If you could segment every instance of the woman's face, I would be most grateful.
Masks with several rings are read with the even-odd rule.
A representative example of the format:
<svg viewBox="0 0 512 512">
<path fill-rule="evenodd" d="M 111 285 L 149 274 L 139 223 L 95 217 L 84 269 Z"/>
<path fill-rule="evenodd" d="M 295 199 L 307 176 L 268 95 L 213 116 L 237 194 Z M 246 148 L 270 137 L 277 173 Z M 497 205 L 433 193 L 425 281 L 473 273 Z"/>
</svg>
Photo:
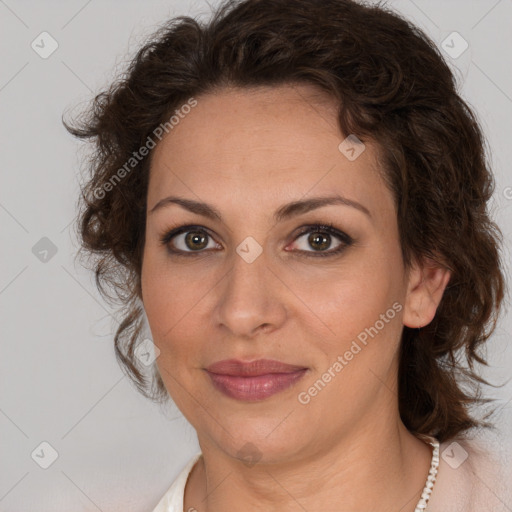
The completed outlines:
<svg viewBox="0 0 512 512">
<path fill-rule="evenodd" d="M 337 128 L 334 104 L 320 98 L 310 86 L 286 86 L 256 90 L 229 89 L 196 98 L 198 102 L 154 149 L 149 186 L 147 224 L 142 274 L 143 301 L 154 341 L 161 353 L 156 362 L 170 396 L 197 431 L 201 447 L 219 450 L 233 457 L 267 461 L 292 460 L 328 449 L 344 435 L 378 433 L 387 426 L 394 428 L 399 420 L 396 387 L 399 340 L 404 324 L 425 325 L 431 318 L 414 323 L 407 297 L 411 288 L 402 263 L 394 201 L 379 174 L 375 147 L 346 141 Z M 215 362 L 233 359 L 246 362 L 262 359 L 276 360 L 304 370 L 278 375 L 261 366 L 258 377 L 214 377 L 205 370 Z M 334 197 L 344 197 L 347 203 L 337 202 L 287 208 L 288 204 Z M 190 226 L 163 244 L 160 240 L 171 228 Z M 163 199 L 171 196 L 189 201 L 190 208 Z M 332 224 L 332 232 L 314 226 Z M 215 210 L 220 218 L 207 213 Z"/>
</svg>

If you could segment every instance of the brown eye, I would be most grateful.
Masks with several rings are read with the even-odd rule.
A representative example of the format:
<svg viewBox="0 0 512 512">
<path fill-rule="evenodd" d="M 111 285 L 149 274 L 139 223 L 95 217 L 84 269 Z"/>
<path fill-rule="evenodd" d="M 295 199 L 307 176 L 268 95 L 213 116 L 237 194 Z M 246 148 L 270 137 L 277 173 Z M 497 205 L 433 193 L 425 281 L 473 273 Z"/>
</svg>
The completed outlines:
<svg viewBox="0 0 512 512">
<path fill-rule="evenodd" d="M 348 235 L 330 225 L 315 225 L 311 226 L 307 226 L 301 230 L 294 243 L 299 245 L 298 250 L 300 252 L 309 253 L 310 256 L 329 256 L 339 254 L 349 246 L 353 244 L 353 239 Z M 333 250 L 328 250 L 336 240 L 338 241 Z M 298 243 L 302 239 L 304 240 Z"/>
<path fill-rule="evenodd" d="M 321 233 L 314 233 L 309 235 L 308 242 L 310 246 L 316 249 L 321 250 L 327 249 L 331 243 L 331 239 L 330 235 L 328 235 Z"/>
<path fill-rule="evenodd" d="M 185 245 L 189 248 L 193 250 L 199 250 L 205 248 L 207 245 L 207 239 L 208 235 L 200 232 L 191 231 L 191 232 L 186 233 L 185 240 L 184 238 Z"/>
<path fill-rule="evenodd" d="M 166 246 L 171 253 L 180 255 L 181 254 L 188 255 L 196 252 L 198 253 L 205 252 L 204 249 L 208 249 L 217 248 L 217 247 L 213 239 L 204 229 L 191 226 L 183 226 L 165 233 L 160 239 L 161 243 Z"/>
</svg>

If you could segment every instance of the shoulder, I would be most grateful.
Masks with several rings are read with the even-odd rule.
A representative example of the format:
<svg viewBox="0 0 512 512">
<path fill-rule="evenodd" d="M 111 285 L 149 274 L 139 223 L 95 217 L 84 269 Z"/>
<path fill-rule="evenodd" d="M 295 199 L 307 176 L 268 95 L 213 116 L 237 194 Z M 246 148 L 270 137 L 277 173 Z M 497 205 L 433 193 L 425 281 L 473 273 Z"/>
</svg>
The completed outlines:
<svg viewBox="0 0 512 512">
<path fill-rule="evenodd" d="M 152 512 L 182 512 L 184 505 L 184 494 L 185 488 L 188 478 L 195 464 L 202 454 L 197 452 L 189 461 L 181 471 Z"/>
<path fill-rule="evenodd" d="M 441 443 L 440 448 L 440 459 L 437 477 L 428 507 L 430 512 L 469 512 L 485 510 L 489 512 L 508 512 L 512 503 L 512 445 L 509 440 L 492 433 L 486 431 L 484 436 L 473 432 L 464 435 Z"/>
</svg>

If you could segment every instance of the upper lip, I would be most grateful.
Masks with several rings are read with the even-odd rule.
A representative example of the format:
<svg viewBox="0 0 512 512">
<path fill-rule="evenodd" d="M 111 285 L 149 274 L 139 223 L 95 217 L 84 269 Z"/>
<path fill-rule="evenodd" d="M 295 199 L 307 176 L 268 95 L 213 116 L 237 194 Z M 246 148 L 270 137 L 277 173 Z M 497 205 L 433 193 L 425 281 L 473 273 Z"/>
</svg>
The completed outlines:
<svg viewBox="0 0 512 512">
<path fill-rule="evenodd" d="M 306 369 L 305 367 L 288 364 L 275 360 L 265 359 L 261 359 L 249 362 L 245 362 L 234 359 L 217 361 L 205 369 L 212 373 L 223 375 L 238 376 L 256 376 L 277 373 L 292 373 L 301 370 Z"/>
</svg>

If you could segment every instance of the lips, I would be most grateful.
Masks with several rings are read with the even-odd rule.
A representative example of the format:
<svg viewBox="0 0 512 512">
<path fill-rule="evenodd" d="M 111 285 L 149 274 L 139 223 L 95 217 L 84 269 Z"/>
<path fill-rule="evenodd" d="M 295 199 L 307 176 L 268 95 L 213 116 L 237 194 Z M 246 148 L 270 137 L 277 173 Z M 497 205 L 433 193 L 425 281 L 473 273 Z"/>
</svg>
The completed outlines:
<svg viewBox="0 0 512 512">
<path fill-rule="evenodd" d="M 207 367 L 206 370 L 215 388 L 230 397 L 238 400 L 249 401 L 262 400 L 291 387 L 305 374 L 308 369 L 302 366 L 286 364 L 276 360 L 262 359 L 250 362 L 244 362 L 232 359 L 217 362 Z"/>
<path fill-rule="evenodd" d="M 207 366 L 207 371 L 220 375 L 241 376 L 247 377 L 277 373 L 292 373 L 305 368 L 305 367 L 287 364 L 275 360 L 263 359 L 250 362 L 244 362 L 233 359 L 216 362 L 208 367 Z"/>
</svg>

